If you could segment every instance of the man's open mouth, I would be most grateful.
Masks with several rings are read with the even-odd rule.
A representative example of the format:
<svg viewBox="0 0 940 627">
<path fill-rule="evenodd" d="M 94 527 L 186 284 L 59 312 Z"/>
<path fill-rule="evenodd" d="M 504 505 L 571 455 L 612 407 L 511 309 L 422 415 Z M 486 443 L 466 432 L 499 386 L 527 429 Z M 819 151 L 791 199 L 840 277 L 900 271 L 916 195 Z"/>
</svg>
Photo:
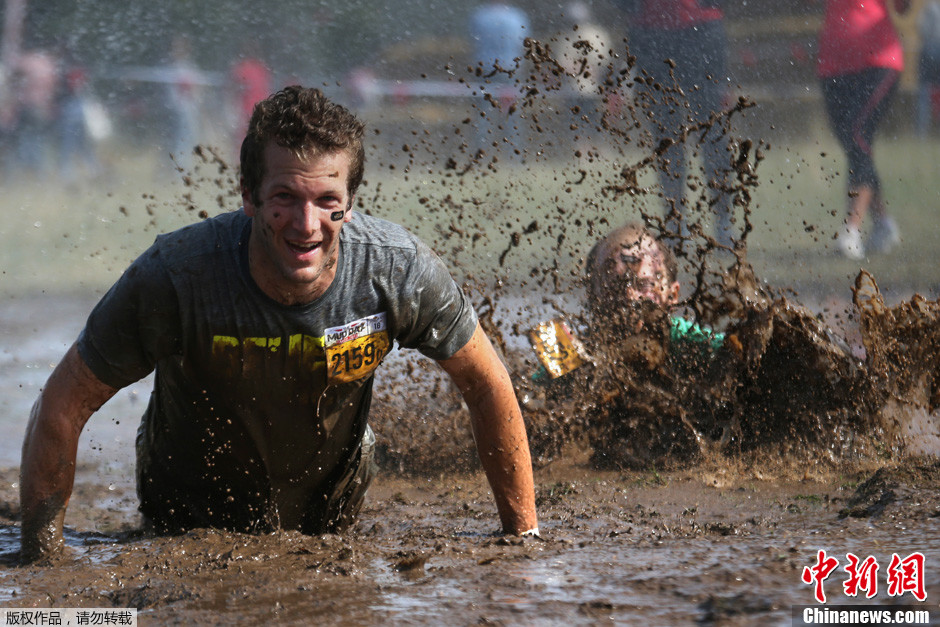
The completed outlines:
<svg viewBox="0 0 940 627">
<path fill-rule="evenodd" d="M 288 248 L 300 254 L 308 253 L 318 248 L 322 242 L 308 243 L 304 243 L 292 242 L 288 241 L 287 244 Z"/>
</svg>

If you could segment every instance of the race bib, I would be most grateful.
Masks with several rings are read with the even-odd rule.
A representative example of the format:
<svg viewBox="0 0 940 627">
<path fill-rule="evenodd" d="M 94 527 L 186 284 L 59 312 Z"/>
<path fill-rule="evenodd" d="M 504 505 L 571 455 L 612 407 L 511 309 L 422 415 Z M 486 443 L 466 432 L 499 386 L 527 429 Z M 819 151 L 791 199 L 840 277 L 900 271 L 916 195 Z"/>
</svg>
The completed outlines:
<svg viewBox="0 0 940 627">
<path fill-rule="evenodd" d="M 550 321 L 540 323 L 529 331 L 529 338 L 540 362 L 553 380 L 576 369 L 585 363 L 584 351 L 580 343 L 573 335 L 565 321 L 555 319 Z"/>
<path fill-rule="evenodd" d="M 375 370 L 390 348 L 390 342 L 387 331 L 386 314 L 382 312 L 341 326 L 325 329 L 324 344 L 327 363 L 327 375 L 330 383 L 345 383 L 365 377 Z"/>
</svg>

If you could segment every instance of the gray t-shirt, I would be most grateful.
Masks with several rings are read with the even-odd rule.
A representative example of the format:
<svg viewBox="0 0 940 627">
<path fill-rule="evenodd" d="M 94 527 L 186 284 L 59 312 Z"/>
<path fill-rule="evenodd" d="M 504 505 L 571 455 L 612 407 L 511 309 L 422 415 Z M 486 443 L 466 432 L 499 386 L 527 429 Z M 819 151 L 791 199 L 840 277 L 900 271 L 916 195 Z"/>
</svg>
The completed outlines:
<svg viewBox="0 0 940 627">
<path fill-rule="evenodd" d="M 264 294 L 249 275 L 247 248 L 252 219 L 236 210 L 162 236 L 133 263 L 92 312 L 77 344 L 82 358 L 98 378 L 113 387 L 124 387 L 156 370 L 155 388 L 137 435 L 138 483 L 142 511 L 152 517 L 168 510 L 209 508 L 203 524 L 251 529 L 262 519 L 270 526 L 298 527 L 305 512 L 351 461 L 366 426 L 374 370 L 396 342 L 435 359 L 448 358 L 468 342 L 478 320 L 469 301 L 433 252 L 404 228 L 357 212 L 341 233 L 336 277 L 325 293 L 311 304 L 283 306 Z"/>
</svg>

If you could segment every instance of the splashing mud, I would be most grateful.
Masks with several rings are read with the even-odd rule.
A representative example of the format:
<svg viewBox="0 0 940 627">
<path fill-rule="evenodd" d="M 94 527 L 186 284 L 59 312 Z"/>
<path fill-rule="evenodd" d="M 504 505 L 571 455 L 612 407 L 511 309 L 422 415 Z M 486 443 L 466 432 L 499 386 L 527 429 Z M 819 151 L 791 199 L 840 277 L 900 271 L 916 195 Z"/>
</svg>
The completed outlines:
<svg viewBox="0 0 940 627">
<path fill-rule="evenodd" d="M 502 73 L 520 75 L 518 105 L 503 122 L 519 131 L 532 130 L 530 144 L 510 147 L 510 157 L 521 155 L 525 164 L 499 162 L 505 147 L 495 140 L 479 151 L 423 137 L 406 147 L 411 158 L 405 171 L 423 171 L 417 190 L 440 185 L 441 203 L 422 195 L 421 205 L 431 212 L 440 207 L 431 241 L 474 293 L 483 324 L 501 350 L 516 382 L 537 463 L 549 463 L 575 440 L 590 448 L 597 467 L 680 467 L 717 454 L 726 456 L 768 449 L 779 455 L 823 456 L 832 459 L 926 451 L 918 437 L 932 426 L 930 415 L 937 400 L 935 361 L 938 305 L 919 297 L 893 309 L 885 308 L 873 276 L 861 273 L 854 303 L 864 347 L 853 347 L 844 328 L 831 328 L 790 291 L 763 283 L 748 262 L 748 237 L 754 229 L 751 205 L 767 143 L 736 136 L 733 121 L 754 105 L 743 96 L 726 110 L 680 128 L 671 139 L 656 140 L 650 130 L 651 93 L 677 107 L 685 107 L 681 92 L 663 84 L 643 92 L 643 97 L 621 102 L 637 83 L 649 85 L 650 76 L 635 71 L 633 57 L 612 55 L 596 98 L 602 111 L 599 123 L 576 107 L 558 105 L 569 79 L 547 44 L 527 40 L 526 64 Z M 724 332 L 727 340 L 714 356 L 694 364 L 670 354 L 665 311 L 589 311 L 584 294 L 583 260 L 594 241 L 630 218 L 638 218 L 674 249 L 690 291 L 678 307 L 697 323 Z M 391 386 L 395 393 L 382 395 L 373 420 L 383 437 L 386 462 L 423 474 L 473 462 L 463 405 L 447 384 L 419 366 Z M 697 151 L 706 135 L 727 145 L 728 169 L 720 182 L 692 176 L 682 207 L 666 208 L 658 186 L 640 184 L 655 168 L 667 168 L 663 156 L 673 142 Z M 582 333 L 590 365 L 547 385 L 531 381 L 538 365 L 525 337 L 535 322 L 563 317 Z M 717 196 L 728 197 L 736 230 L 729 245 L 710 236 Z M 418 429 L 408 417 L 415 413 L 408 388 L 419 388 L 436 405 L 436 418 L 422 412 Z M 433 178 L 440 169 L 413 162 L 418 151 L 433 163 L 446 153 L 444 180 Z M 547 193 L 528 181 L 547 169 L 556 173 Z M 486 98 L 481 115 L 502 115 L 500 104 Z M 642 332 L 622 317 L 647 319 Z M 586 136 L 595 149 L 582 152 L 579 147 Z M 682 230 L 675 229 L 679 212 L 685 219 Z M 381 211 L 381 200 L 369 209 Z"/>
<path fill-rule="evenodd" d="M 612 318 L 596 321 L 588 338 L 588 352 L 594 356 L 593 367 L 578 369 L 545 391 L 528 382 L 521 384 L 532 411 L 534 449 L 543 461 L 550 459 L 572 438 L 585 437 L 594 449 L 594 461 L 601 466 L 644 468 L 654 465 L 668 467 L 691 463 L 718 452 L 729 455 L 758 450 L 807 458 L 823 453 L 836 458 L 883 455 L 887 446 L 896 454 L 924 452 L 922 439 L 912 431 L 916 421 L 923 432 L 936 405 L 936 358 L 926 358 L 935 340 L 940 303 L 918 297 L 894 308 L 886 308 L 871 275 L 859 274 L 856 302 L 866 351 L 864 359 L 857 358 L 846 340 L 827 327 L 813 313 L 782 295 L 771 296 L 767 288 L 758 289 L 746 266 L 737 260 L 721 286 L 721 308 L 713 299 L 701 309 L 710 318 L 720 311 L 727 320 L 725 342 L 715 355 L 683 357 L 670 354 L 664 311 L 639 312 L 647 321 L 640 332 L 624 333 L 633 323 L 619 324 Z"/>
<path fill-rule="evenodd" d="M 530 39 L 520 66 L 488 72 L 471 67 L 460 80 L 476 98 L 472 111 L 434 129 L 421 120 L 378 122 L 357 209 L 404 223 L 432 245 L 471 293 L 482 321 L 513 374 L 537 464 L 538 503 L 544 539 L 498 537 L 489 495 L 477 469 L 466 410 L 455 391 L 430 362 L 393 353 L 378 378 L 371 422 L 378 436 L 383 470 L 352 533 L 312 537 L 286 531 L 259 537 L 199 529 L 177 537 L 154 538 L 141 534 L 131 487 L 121 486 L 106 506 L 96 503 L 104 491 L 94 472 L 81 468 L 67 523 L 69 552 L 52 566 L 19 567 L 15 469 L 0 473 L 0 603 L 11 606 L 131 606 L 155 623 L 263 622 L 368 624 L 454 622 L 511 624 L 623 622 L 788 622 L 789 605 L 812 602 L 812 592 L 798 578 L 820 547 L 886 558 L 891 551 L 922 551 L 934 565 L 940 540 L 937 463 L 911 456 L 940 450 L 929 445 L 940 395 L 940 303 L 918 297 L 889 308 L 870 273 L 860 273 L 853 293 L 861 343 L 846 339 L 853 329 L 832 328 L 790 291 L 761 282 L 747 260 L 753 196 L 767 144 L 735 135 L 734 122 L 752 107 L 746 97 L 704 122 L 690 122 L 665 143 L 650 133 L 649 94 L 681 104 L 676 88 L 653 84 L 625 50 L 610 57 L 598 92 L 588 98 L 600 116 L 565 98 L 571 81 L 547 45 Z M 598 237 L 636 218 L 675 249 L 686 293 L 678 309 L 692 321 L 725 334 L 715 353 L 678 356 L 670 350 L 668 312 L 649 306 L 600 311 L 587 305 L 583 261 Z M 697 151 L 711 128 L 729 150 L 728 176 L 718 183 L 693 174 L 682 206 L 667 209 L 651 174 L 673 142 Z M 185 173 L 182 205 L 188 214 L 208 215 L 208 206 L 229 211 L 237 198 L 233 169 L 213 151 L 200 148 L 193 172 Z M 538 365 L 527 334 L 538 322 L 564 318 L 582 341 L 586 364 L 550 382 L 534 380 Z M 729 197 L 735 231 L 731 246 L 711 236 L 716 193 Z M 486 81 L 500 75 L 515 81 L 517 97 L 508 107 Z M 147 195 L 148 229 L 161 229 L 157 198 Z M 940 593 L 940 580 L 932 570 L 926 584 L 931 599 Z M 631 96 L 638 83 L 650 87 L 642 99 Z M 477 141 L 483 127 L 495 133 Z M 680 211 L 686 227 L 674 228 Z"/>
</svg>

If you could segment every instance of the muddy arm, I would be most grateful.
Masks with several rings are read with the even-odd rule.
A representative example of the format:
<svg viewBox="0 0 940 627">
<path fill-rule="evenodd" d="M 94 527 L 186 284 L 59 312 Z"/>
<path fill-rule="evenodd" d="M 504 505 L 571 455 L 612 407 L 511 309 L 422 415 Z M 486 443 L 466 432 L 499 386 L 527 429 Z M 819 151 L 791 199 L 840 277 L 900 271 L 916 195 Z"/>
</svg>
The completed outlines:
<svg viewBox="0 0 940 627">
<path fill-rule="evenodd" d="M 478 325 L 470 341 L 452 357 L 439 362 L 458 387 L 469 409 L 477 449 L 494 495 L 504 531 L 508 533 L 520 534 L 537 528 L 532 467 L 526 431 L 509 376 L 482 328 Z"/>
<path fill-rule="evenodd" d="M 45 387 L 32 408 L 23 446 L 20 478 L 21 528 L 21 558 L 25 563 L 49 556 L 60 550 L 63 545 L 62 528 L 66 508 L 73 486 L 78 442 L 81 431 L 90 416 L 118 391 L 101 382 L 88 368 L 73 345 L 51 375 Z"/>
</svg>

